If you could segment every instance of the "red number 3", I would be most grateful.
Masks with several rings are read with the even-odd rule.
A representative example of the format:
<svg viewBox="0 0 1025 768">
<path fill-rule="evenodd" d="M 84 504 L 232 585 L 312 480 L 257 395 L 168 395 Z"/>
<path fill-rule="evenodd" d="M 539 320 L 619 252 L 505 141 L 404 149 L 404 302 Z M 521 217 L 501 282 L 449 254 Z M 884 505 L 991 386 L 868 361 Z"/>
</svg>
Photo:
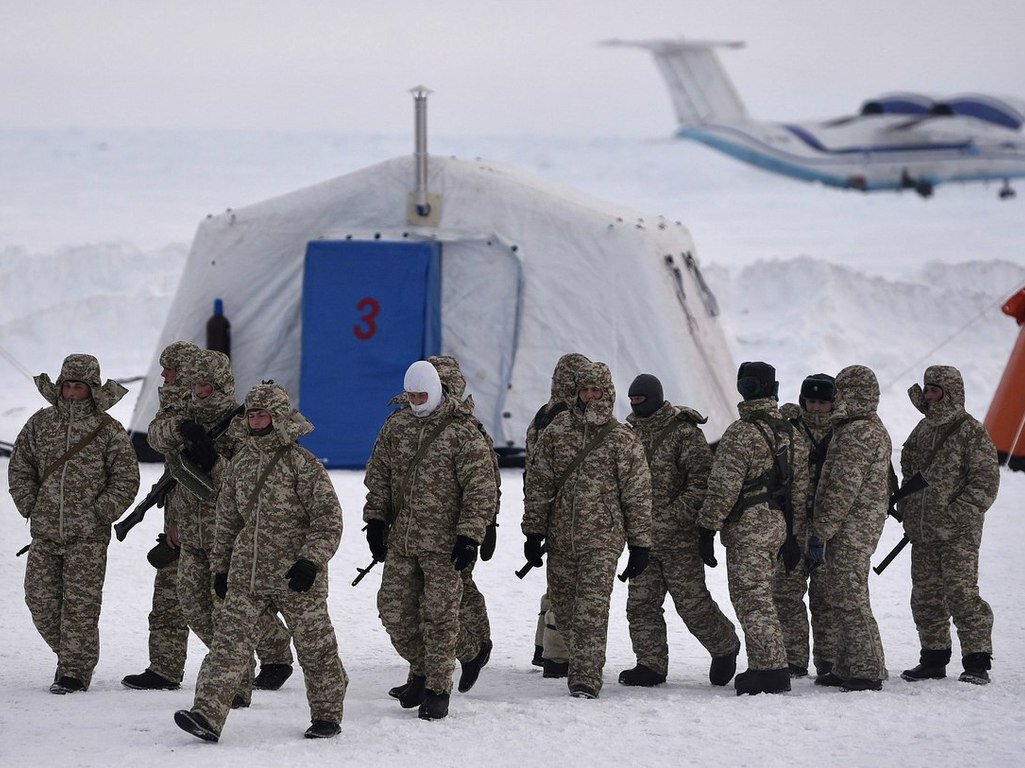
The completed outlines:
<svg viewBox="0 0 1025 768">
<path fill-rule="evenodd" d="M 380 311 L 380 306 L 378 300 L 368 297 L 360 300 L 357 305 L 357 309 L 363 313 L 360 317 L 362 325 L 354 325 L 353 330 L 356 337 L 362 340 L 367 340 L 373 337 L 376 333 L 377 327 L 374 321 Z"/>
</svg>

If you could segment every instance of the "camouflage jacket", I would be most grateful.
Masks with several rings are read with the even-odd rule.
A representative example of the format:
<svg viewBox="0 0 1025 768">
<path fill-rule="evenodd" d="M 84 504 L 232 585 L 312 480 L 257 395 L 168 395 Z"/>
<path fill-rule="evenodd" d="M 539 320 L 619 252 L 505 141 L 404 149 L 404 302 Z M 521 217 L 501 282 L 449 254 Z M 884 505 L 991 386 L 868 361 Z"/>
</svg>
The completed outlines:
<svg viewBox="0 0 1025 768">
<path fill-rule="evenodd" d="M 577 353 L 570 353 L 560 357 L 553 372 L 551 384 L 551 396 L 548 402 L 540 408 L 529 424 L 525 439 L 525 470 L 529 471 L 532 454 L 542 431 L 551 423 L 558 414 L 573 407 L 576 401 L 577 393 L 575 382 L 576 371 L 582 366 L 590 364 L 589 358 Z"/>
<path fill-rule="evenodd" d="M 551 551 L 577 555 L 590 551 L 620 553 L 625 545 L 647 547 L 652 545 L 652 498 L 651 475 L 642 445 L 629 427 L 614 422 L 612 415 L 615 393 L 607 366 L 597 363 L 585 367 L 604 391 L 604 397 L 582 411 L 578 406 L 560 413 L 542 432 L 535 448 L 528 474 L 522 532 L 543 534 Z M 559 488 L 558 482 L 577 456 L 609 421 L 616 424 L 598 446 L 592 450 Z"/>
<path fill-rule="evenodd" d="M 30 521 L 32 537 L 62 542 L 78 538 L 109 539 L 111 526 L 132 503 L 139 489 L 139 470 L 134 450 L 124 426 L 104 413 L 127 392 L 120 384 L 110 381 L 100 386 L 99 365 L 91 355 L 74 355 L 68 357 L 55 384 L 44 374 L 34 378 L 39 392 L 53 405 L 34 413 L 17 437 L 8 467 L 9 487 L 19 513 Z M 60 393 L 64 380 L 82 380 L 90 386 L 92 398 L 76 402 L 62 399 Z M 43 480 L 43 474 L 74 445 L 102 425 L 101 431 L 83 448 Z"/>
<path fill-rule="evenodd" d="M 317 576 L 309 595 L 324 598 L 328 592 L 328 562 L 337 550 L 342 536 L 343 520 L 341 507 L 328 473 L 313 454 L 296 443 L 297 439 L 312 430 L 312 425 L 299 412 L 291 411 L 289 415 L 274 414 L 274 431 L 265 436 L 251 436 L 244 418 L 232 423 L 229 437 L 239 442 L 240 448 L 223 472 L 216 504 L 216 535 L 210 559 L 212 572 L 229 572 L 229 591 L 241 590 L 254 594 L 274 594 L 289 589 L 285 574 L 299 558 L 307 560 L 317 566 Z M 271 468 L 258 495 L 254 498 L 254 490 L 275 455 L 281 452 L 280 456 Z"/>
<path fill-rule="evenodd" d="M 450 394 L 433 413 L 423 418 L 415 416 L 409 408 L 402 408 L 389 415 L 378 436 L 366 471 L 364 483 L 368 489 L 363 517 L 365 521 L 381 520 L 389 524 L 388 545 L 392 551 L 409 556 L 425 553 L 451 553 L 457 536 L 464 536 L 480 544 L 495 513 L 498 492 L 494 468 L 494 453 L 466 410 Z M 411 464 L 424 440 L 428 439 L 441 428 L 415 467 Z"/>
<path fill-rule="evenodd" d="M 678 407 L 666 402 L 648 418 L 639 418 L 632 413 L 627 419 L 644 448 L 651 474 L 652 492 L 652 546 L 656 549 L 670 549 L 693 546 L 696 539 L 696 519 L 705 495 L 713 454 L 699 426 L 707 420 L 691 408 Z"/>
<path fill-rule="evenodd" d="M 879 400 L 879 386 L 874 373 L 865 366 L 855 365 L 843 369 L 836 377 L 838 399 L 831 416 L 833 435 L 816 491 L 811 532 L 826 543 L 842 531 L 868 551 L 874 551 L 887 513 L 890 490 L 889 469 L 892 450 L 890 436 L 876 413 Z"/>
<path fill-rule="evenodd" d="M 794 529 L 802 548 L 806 542 L 814 509 L 814 498 L 832 436 L 832 426 L 830 422 L 830 413 L 810 413 L 801 408 L 799 404 L 787 403 L 780 407 L 781 415 L 795 425 L 795 435 L 804 445 L 804 450 L 808 456 L 809 489 L 803 514 L 795 514 Z"/>
<path fill-rule="evenodd" d="M 736 506 L 746 497 L 762 495 L 769 487 L 757 480 L 773 470 L 774 462 L 772 445 L 787 450 L 790 470 L 792 474 L 791 499 L 796 519 L 805 508 L 808 486 L 808 466 L 805 442 L 793 436 L 795 431 L 781 431 L 778 435 L 766 425 L 751 419 L 768 418 L 783 423 L 775 398 L 763 398 L 740 402 L 738 408 L 741 418 L 730 425 L 724 433 L 719 443 L 708 479 L 708 489 L 697 520 L 699 526 L 716 531 L 724 526 Z M 749 508 L 770 509 L 769 501 L 760 501 Z"/>
<path fill-rule="evenodd" d="M 966 534 L 981 535 L 985 512 L 995 500 L 999 486 L 999 467 L 995 447 L 982 424 L 964 411 L 964 386 L 960 372 L 955 367 L 931 366 L 926 371 L 924 382 L 942 387 L 945 397 L 932 405 L 925 402 L 921 386 L 916 384 L 908 391 L 911 402 L 925 415 L 905 442 L 901 453 L 901 468 L 905 480 L 920 470 L 929 482 L 929 487 L 903 500 L 899 505 L 906 534 L 913 542 L 943 540 Z"/>
</svg>

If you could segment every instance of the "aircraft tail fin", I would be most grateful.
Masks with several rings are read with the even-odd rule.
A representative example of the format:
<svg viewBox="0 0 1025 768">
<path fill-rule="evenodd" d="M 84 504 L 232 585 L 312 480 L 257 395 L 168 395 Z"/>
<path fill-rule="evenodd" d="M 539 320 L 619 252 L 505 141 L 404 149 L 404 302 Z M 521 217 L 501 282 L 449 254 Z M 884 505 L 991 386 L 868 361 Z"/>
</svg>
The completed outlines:
<svg viewBox="0 0 1025 768">
<path fill-rule="evenodd" d="M 615 39 L 602 41 L 602 45 L 640 48 L 650 51 L 669 88 L 677 118 L 681 124 L 702 124 L 712 122 L 734 122 L 748 120 L 747 112 L 719 59 L 716 48 L 743 48 L 744 42 L 693 41 L 680 38 L 631 41 Z"/>
</svg>

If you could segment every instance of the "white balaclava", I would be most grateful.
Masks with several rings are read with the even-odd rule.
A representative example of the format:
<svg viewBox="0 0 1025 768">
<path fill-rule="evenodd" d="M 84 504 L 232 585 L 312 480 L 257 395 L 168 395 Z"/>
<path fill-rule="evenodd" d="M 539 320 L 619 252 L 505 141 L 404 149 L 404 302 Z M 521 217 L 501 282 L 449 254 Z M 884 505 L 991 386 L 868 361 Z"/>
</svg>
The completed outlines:
<svg viewBox="0 0 1025 768">
<path fill-rule="evenodd" d="M 407 370 L 404 377 L 404 391 L 409 392 L 425 392 L 429 395 L 426 403 L 419 405 L 410 404 L 411 409 L 416 417 L 425 418 L 435 411 L 442 402 L 442 386 L 438 372 L 431 363 L 423 360 L 413 363 Z"/>
</svg>

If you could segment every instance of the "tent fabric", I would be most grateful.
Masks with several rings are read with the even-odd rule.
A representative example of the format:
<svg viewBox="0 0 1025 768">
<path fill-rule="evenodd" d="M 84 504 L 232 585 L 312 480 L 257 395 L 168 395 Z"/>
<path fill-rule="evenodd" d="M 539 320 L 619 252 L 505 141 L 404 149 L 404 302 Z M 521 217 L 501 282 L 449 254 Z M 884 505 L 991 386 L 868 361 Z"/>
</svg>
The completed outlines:
<svg viewBox="0 0 1025 768">
<path fill-rule="evenodd" d="M 286 388 L 300 410 L 304 263 L 308 245 L 318 241 L 434 242 L 441 248 L 441 352 L 459 358 L 481 419 L 500 449 L 521 449 L 529 421 L 549 396 L 551 371 L 561 354 L 574 351 L 608 363 L 619 386 L 618 416 L 629 414 L 626 384 L 642 371 L 661 378 L 668 400 L 693 407 L 709 416 L 706 434 L 715 440 L 736 416 L 735 367 L 696 259 L 691 235 L 681 223 L 643 215 L 511 168 L 482 161 L 430 156 L 428 190 L 441 198 L 438 226 L 410 226 L 405 218 L 415 177 L 415 157 L 403 156 L 263 202 L 207 218 L 200 224 L 131 422 L 132 431 L 144 431 L 157 406 L 159 350 L 175 339 L 199 341 L 215 298 L 221 298 L 232 327 L 233 363 L 240 393 L 261 380 L 272 379 Z M 394 393 L 401 391 L 401 377 L 395 378 Z"/>
</svg>

